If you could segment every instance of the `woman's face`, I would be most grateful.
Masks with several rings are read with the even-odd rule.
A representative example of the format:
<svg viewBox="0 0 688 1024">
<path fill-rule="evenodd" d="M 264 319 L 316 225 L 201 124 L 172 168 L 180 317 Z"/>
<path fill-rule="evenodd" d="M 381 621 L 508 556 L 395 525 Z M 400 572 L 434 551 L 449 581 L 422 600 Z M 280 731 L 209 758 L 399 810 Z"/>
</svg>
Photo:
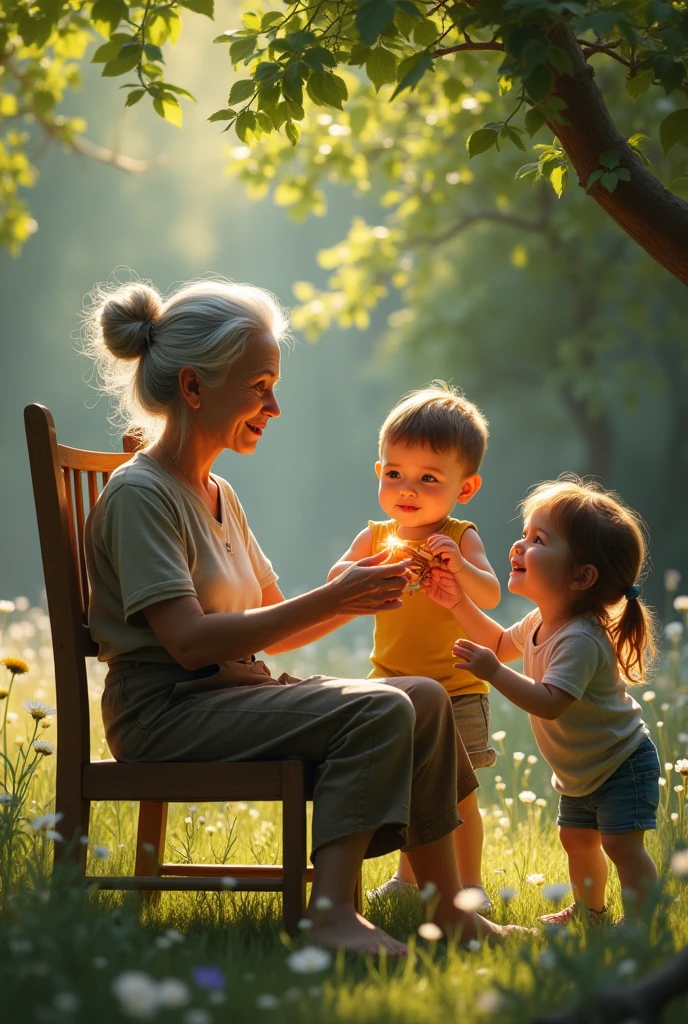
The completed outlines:
<svg viewBox="0 0 688 1024">
<path fill-rule="evenodd" d="M 266 332 L 250 340 L 244 355 L 231 368 L 223 384 L 212 389 L 199 385 L 199 403 L 194 419 L 197 427 L 202 434 L 217 445 L 245 455 L 252 454 L 269 420 L 280 415 L 280 408 L 274 393 L 280 372 L 280 346 L 270 333 Z"/>
</svg>

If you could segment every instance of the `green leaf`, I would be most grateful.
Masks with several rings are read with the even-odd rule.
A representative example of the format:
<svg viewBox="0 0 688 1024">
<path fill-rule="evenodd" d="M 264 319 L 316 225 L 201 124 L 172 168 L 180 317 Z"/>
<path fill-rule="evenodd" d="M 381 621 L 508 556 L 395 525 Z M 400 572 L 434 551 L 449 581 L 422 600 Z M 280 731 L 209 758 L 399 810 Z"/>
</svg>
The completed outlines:
<svg viewBox="0 0 688 1024">
<path fill-rule="evenodd" d="M 91 16 L 92 21 L 109 25 L 111 33 L 128 14 L 128 8 L 124 0 L 96 0 L 92 7 Z"/>
<path fill-rule="evenodd" d="M 663 119 L 659 126 L 659 136 L 665 157 L 676 143 L 682 142 L 688 138 L 688 108 L 682 108 L 673 112 Z"/>
<path fill-rule="evenodd" d="M 275 11 L 270 11 L 263 15 L 261 23 L 260 30 L 262 33 L 266 33 L 272 26 L 284 20 L 284 16 L 281 12 Z"/>
<path fill-rule="evenodd" d="M 258 106 L 259 110 L 264 111 L 271 117 L 273 117 L 281 97 L 281 91 L 278 83 L 268 85 L 264 85 L 261 89 L 258 95 Z"/>
<path fill-rule="evenodd" d="M 236 122 L 236 132 L 241 141 L 245 143 L 251 140 L 257 126 L 257 120 L 255 114 L 248 110 L 244 110 L 239 115 Z"/>
<path fill-rule="evenodd" d="M 366 72 L 378 93 L 382 85 L 394 83 L 396 79 L 397 63 L 396 55 L 381 45 L 372 50 L 366 64 Z"/>
<path fill-rule="evenodd" d="M 520 179 L 537 172 L 539 168 L 539 162 L 535 161 L 536 162 L 531 162 L 521 166 L 515 173 L 515 179 Z"/>
<path fill-rule="evenodd" d="M 163 55 L 162 50 L 158 46 L 148 43 L 144 47 L 144 52 L 148 60 L 162 62 L 163 60 Z"/>
<path fill-rule="evenodd" d="M 567 167 L 560 165 L 553 169 L 549 177 L 550 184 L 557 195 L 560 199 L 566 185 L 567 177 Z"/>
<path fill-rule="evenodd" d="M 138 63 L 139 55 L 138 51 L 122 56 L 105 64 L 101 73 L 102 77 L 116 77 L 126 73 L 134 68 Z"/>
<path fill-rule="evenodd" d="M 649 89 L 652 83 L 654 77 L 654 73 L 653 69 L 647 69 L 638 73 L 631 77 L 627 78 L 625 84 L 626 92 L 631 99 L 635 101 Z"/>
<path fill-rule="evenodd" d="M 269 81 L 275 78 L 282 73 L 282 65 L 276 62 L 268 62 L 259 63 L 254 72 L 253 78 L 255 82 Z"/>
<path fill-rule="evenodd" d="M 437 25 L 429 18 L 425 18 L 414 27 L 413 36 L 417 45 L 424 48 L 428 47 L 435 42 L 439 34 Z"/>
<path fill-rule="evenodd" d="M 442 84 L 442 89 L 445 96 L 450 103 L 454 103 L 465 91 L 465 87 L 462 80 L 455 78 L 447 78 Z"/>
<path fill-rule="evenodd" d="M 293 147 L 295 146 L 299 140 L 301 132 L 300 127 L 298 124 L 291 121 L 287 121 L 285 127 L 285 132 Z"/>
<path fill-rule="evenodd" d="M 599 157 L 599 163 L 602 168 L 613 169 L 619 166 L 620 162 L 620 155 L 618 151 L 614 150 L 606 150 L 601 153 Z"/>
<path fill-rule="evenodd" d="M 572 73 L 572 67 L 571 60 L 567 52 L 563 49 L 555 45 L 550 45 L 548 53 L 549 61 L 560 74 L 569 75 Z"/>
<path fill-rule="evenodd" d="M 481 128 L 472 133 L 468 138 L 466 144 L 469 154 L 470 159 L 492 148 L 497 143 L 497 132 L 493 129 Z"/>
<path fill-rule="evenodd" d="M 619 180 L 630 181 L 632 177 L 630 169 L 623 167 L 618 167 L 615 172 Z"/>
<path fill-rule="evenodd" d="M 248 36 L 248 37 L 236 39 L 231 43 L 229 53 L 232 64 L 237 64 L 242 60 L 251 57 L 256 49 L 256 36 Z"/>
<path fill-rule="evenodd" d="M 91 63 L 104 63 L 115 60 L 119 56 L 123 41 L 134 41 L 134 37 L 123 33 L 119 33 L 109 41 L 98 48 L 91 59 Z"/>
<path fill-rule="evenodd" d="M 329 50 L 321 46 L 316 46 L 306 50 L 303 55 L 303 61 L 312 71 L 321 71 L 324 67 L 328 67 L 332 68 L 336 66 L 337 60 Z"/>
<path fill-rule="evenodd" d="M 535 106 L 528 109 L 524 120 L 525 128 L 530 138 L 536 134 L 545 123 L 546 119 L 542 107 Z"/>
<path fill-rule="evenodd" d="M 597 169 L 591 173 L 588 179 L 586 186 L 586 192 L 589 192 L 591 188 L 595 183 L 601 179 L 604 173 L 605 173 L 603 169 Z"/>
<path fill-rule="evenodd" d="M 182 129 L 183 115 L 181 107 L 176 99 L 171 97 L 164 98 L 155 98 L 153 101 L 154 110 L 158 113 L 160 117 L 177 127 Z"/>
<path fill-rule="evenodd" d="M 668 187 L 673 193 L 681 197 L 688 199 L 688 172 L 685 172 L 676 178 Z"/>
<path fill-rule="evenodd" d="M 215 112 L 206 119 L 210 122 L 213 122 L 230 120 L 236 117 L 236 112 L 230 108 L 222 109 Z"/>
<path fill-rule="evenodd" d="M 244 79 L 236 82 L 232 85 L 229 96 L 229 105 L 242 102 L 254 95 L 255 87 L 253 79 Z"/>
<path fill-rule="evenodd" d="M 125 102 L 125 106 L 128 107 L 132 106 L 139 102 L 145 93 L 146 89 L 141 88 L 130 91 Z"/>
<path fill-rule="evenodd" d="M 285 98 L 286 99 L 301 105 L 303 100 L 303 93 L 301 67 L 301 61 L 294 60 L 287 65 L 282 81 L 282 91 Z"/>
<path fill-rule="evenodd" d="M 178 0 L 180 5 L 194 12 L 207 16 L 212 20 L 214 16 L 214 0 Z"/>
<path fill-rule="evenodd" d="M 184 97 L 194 102 L 196 102 L 195 98 L 190 92 L 183 88 L 166 82 L 162 84 L 164 84 L 164 88 L 166 91 L 170 91 L 176 94 Z"/>
<path fill-rule="evenodd" d="M 431 66 L 433 62 L 432 58 L 430 54 L 416 54 L 404 60 L 400 65 L 397 72 L 398 80 L 398 84 L 393 94 L 392 99 L 408 88 L 413 89 Z"/>
<path fill-rule="evenodd" d="M 606 171 L 602 176 L 600 180 L 601 186 L 611 193 L 615 191 L 618 181 L 618 174 L 614 171 Z"/>
<path fill-rule="evenodd" d="M 352 134 L 355 138 L 359 137 L 368 120 L 369 114 L 369 110 L 365 105 L 348 108 L 349 122 L 351 128 Z"/>
<path fill-rule="evenodd" d="M 526 148 L 520 137 L 519 133 L 515 129 L 510 127 L 506 127 L 505 131 L 506 135 L 515 146 L 522 151 L 526 153 Z"/>
<path fill-rule="evenodd" d="M 356 16 L 356 24 L 361 40 L 365 45 L 370 46 L 375 43 L 383 29 L 387 27 L 395 16 L 396 6 L 392 0 L 359 0 L 358 10 Z"/>
<path fill-rule="evenodd" d="M 551 70 L 544 64 L 538 64 L 523 80 L 526 91 L 529 97 L 536 102 L 545 99 L 548 93 L 552 90 L 554 82 L 553 76 Z"/>
<path fill-rule="evenodd" d="M 316 104 L 321 105 L 334 107 L 338 109 L 342 109 L 342 99 L 339 89 L 335 80 L 335 76 L 328 72 L 313 72 L 309 78 L 306 87 L 309 96 Z"/>
</svg>

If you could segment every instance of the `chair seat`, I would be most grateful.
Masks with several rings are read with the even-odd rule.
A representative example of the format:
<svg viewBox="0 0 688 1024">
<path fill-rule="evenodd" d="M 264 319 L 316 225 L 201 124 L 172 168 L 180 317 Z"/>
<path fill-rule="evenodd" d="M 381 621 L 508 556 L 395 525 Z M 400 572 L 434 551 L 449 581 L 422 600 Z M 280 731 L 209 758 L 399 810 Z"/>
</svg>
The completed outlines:
<svg viewBox="0 0 688 1024">
<path fill-rule="evenodd" d="M 251 800 L 258 801 L 281 801 L 284 793 L 284 765 L 294 766 L 294 760 L 267 762 L 147 762 L 126 763 L 108 759 L 84 764 L 82 778 L 82 793 L 85 800 L 122 800 L 164 802 L 215 802 Z M 312 780 L 308 765 L 301 761 L 304 768 L 305 799 L 312 800 Z"/>
</svg>

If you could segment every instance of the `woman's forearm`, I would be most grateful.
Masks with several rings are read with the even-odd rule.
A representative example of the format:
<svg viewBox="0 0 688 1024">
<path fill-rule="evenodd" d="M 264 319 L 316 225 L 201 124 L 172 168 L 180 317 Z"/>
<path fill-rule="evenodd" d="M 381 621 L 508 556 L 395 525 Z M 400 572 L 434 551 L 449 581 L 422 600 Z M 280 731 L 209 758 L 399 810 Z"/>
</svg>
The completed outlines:
<svg viewBox="0 0 688 1024">
<path fill-rule="evenodd" d="M 468 638 L 476 643 L 488 648 L 496 653 L 504 631 L 502 626 L 478 608 L 474 602 L 468 595 L 464 594 L 457 604 L 450 611 Z M 459 578 L 464 574 L 460 573 Z"/>
<path fill-rule="evenodd" d="M 329 634 L 352 620 L 355 616 L 337 615 L 325 621 L 299 632 L 276 644 L 272 644 L 264 651 L 269 655 L 276 655 L 300 648 L 316 641 Z"/>
<path fill-rule="evenodd" d="M 303 595 L 272 605 L 235 613 L 203 613 L 196 601 L 192 601 L 195 612 L 186 616 L 176 615 L 171 629 L 166 629 L 154 609 L 148 609 L 150 625 L 162 643 L 181 665 L 193 670 L 215 662 L 240 660 L 260 651 L 273 648 L 289 638 L 333 619 L 337 607 L 327 584 Z"/>
</svg>

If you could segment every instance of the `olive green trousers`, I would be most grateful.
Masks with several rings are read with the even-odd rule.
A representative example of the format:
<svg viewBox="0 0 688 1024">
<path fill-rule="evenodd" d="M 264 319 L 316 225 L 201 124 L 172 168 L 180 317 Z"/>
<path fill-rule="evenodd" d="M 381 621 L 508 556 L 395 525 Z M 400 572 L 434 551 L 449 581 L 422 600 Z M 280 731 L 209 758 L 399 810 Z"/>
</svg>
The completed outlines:
<svg viewBox="0 0 688 1024">
<path fill-rule="evenodd" d="M 193 672 L 176 665 L 118 660 L 109 670 L 102 699 L 102 710 L 108 744 L 116 760 L 131 762 L 227 761 L 274 760 L 300 756 L 314 765 L 313 853 L 326 844 L 361 831 L 375 831 L 366 856 L 373 858 L 400 848 L 411 849 L 442 838 L 460 824 L 456 804 L 478 786 L 471 764 L 456 729 L 450 699 L 441 684 L 423 677 L 403 677 L 386 680 L 350 680 L 318 676 L 285 684 L 261 681 L 251 685 L 229 685 L 218 677 L 217 665 Z"/>
</svg>

